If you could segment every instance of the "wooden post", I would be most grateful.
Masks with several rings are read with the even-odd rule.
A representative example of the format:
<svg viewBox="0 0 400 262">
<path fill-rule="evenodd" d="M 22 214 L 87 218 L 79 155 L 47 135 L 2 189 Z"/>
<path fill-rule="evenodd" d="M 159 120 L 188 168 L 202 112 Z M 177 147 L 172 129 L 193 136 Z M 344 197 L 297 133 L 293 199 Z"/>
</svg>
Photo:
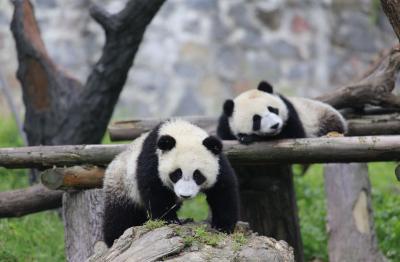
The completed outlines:
<svg viewBox="0 0 400 262">
<path fill-rule="evenodd" d="M 254 165 L 236 164 L 233 161 L 233 166 L 239 178 L 241 203 L 241 216 L 240 220 L 249 222 L 251 229 L 260 234 L 280 240 L 284 240 L 295 249 L 294 250 L 296 261 L 304 261 L 303 252 L 295 194 L 293 182 L 293 177 L 290 165 L 274 165 L 260 164 Z"/>
<path fill-rule="evenodd" d="M 92 255 L 94 250 L 94 246 L 97 241 L 103 240 L 102 226 L 103 210 L 103 193 L 101 189 L 97 189 L 93 190 L 79 191 L 71 193 L 64 193 L 63 198 L 63 213 L 65 233 L 65 249 L 67 262 L 79 262 L 84 261 Z"/>
<path fill-rule="evenodd" d="M 328 217 L 328 234 L 329 260 L 332 262 L 342 262 L 359 261 L 374 262 L 385 261 L 384 257 L 380 252 L 377 243 L 374 226 L 373 213 L 371 202 L 371 194 L 367 164 L 331 164 L 325 165 L 325 189 L 327 197 Z"/>
</svg>

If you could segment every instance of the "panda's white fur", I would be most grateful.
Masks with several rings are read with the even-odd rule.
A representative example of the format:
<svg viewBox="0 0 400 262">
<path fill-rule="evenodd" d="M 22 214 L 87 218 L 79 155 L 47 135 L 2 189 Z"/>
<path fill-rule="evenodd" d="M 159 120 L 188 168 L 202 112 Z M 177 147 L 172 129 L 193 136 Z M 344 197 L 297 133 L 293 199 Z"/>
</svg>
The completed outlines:
<svg viewBox="0 0 400 262">
<path fill-rule="evenodd" d="M 159 130 L 159 136 L 166 135 L 170 135 L 176 139 L 176 144 L 173 150 L 164 153 L 159 149 L 156 150 L 159 159 L 158 168 L 159 176 L 164 185 L 168 187 L 174 191 L 178 197 L 182 195 L 193 197 L 202 190 L 211 187 L 215 184 L 219 170 L 218 156 L 215 155 L 202 145 L 202 141 L 209 136 L 206 131 L 186 121 L 178 119 L 171 119 L 162 125 Z M 139 191 L 136 174 L 137 164 L 137 159 L 142 149 L 143 143 L 149 132 L 143 134 L 131 143 L 126 150 L 117 156 L 106 169 L 104 181 L 104 189 L 117 195 L 124 194 L 138 205 L 142 206 L 142 200 Z M 169 179 L 169 174 L 178 168 L 182 169 L 183 174 L 182 179 L 175 184 Z M 196 169 L 200 170 L 202 174 L 206 177 L 206 182 L 198 186 L 193 179 L 193 173 Z"/>
<path fill-rule="evenodd" d="M 307 137 L 316 137 L 321 135 L 319 132 L 324 119 L 327 118 L 336 119 L 333 121 L 338 121 L 341 123 L 329 123 L 332 125 L 337 124 L 343 126 L 344 130 L 340 131 L 346 134 L 347 130 L 347 123 L 343 116 L 334 108 L 328 104 L 319 101 L 306 98 L 298 97 L 288 97 L 288 99 L 294 106 L 300 118 L 302 123 Z M 325 130 L 329 130 L 329 126 L 327 126 Z M 326 125 L 328 123 L 323 123 Z"/>
<path fill-rule="evenodd" d="M 222 152 L 222 144 L 220 140 L 208 134 L 202 129 L 188 122 L 176 118 L 162 123 L 151 131 L 144 134 L 135 140 L 111 162 L 106 170 L 103 186 L 105 194 L 105 207 L 103 227 L 105 240 L 108 246 L 130 226 L 141 225 L 150 218 L 171 221 L 179 221 L 176 212 L 179 208 L 183 199 L 195 197 L 199 192 L 204 192 L 207 196 L 207 201 L 212 212 L 212 226 L 225 232 L 232 232 L 238 218 L 239 201 L 236 177 L 226 158 Z"/>
<path fill-rule="evenodd" d="M 173 189 L 177 195 L 190 195 L 190 197 L 194 197 L 200 190 L 208 188 L 215 184 L 219 170 L 218 156 L 215 155 L 202 145 L 202 141 L 209 136 L 204 130 L 188 122 L 178 119 L 174 119 L 162 125 L 159 131 L 159 135 L 170 135 L 176 139 L 176 144 L 173 150 L 164 153 L 159 149 L 157 149 L 157 154 L 159 158 L 159 163 L 158 170 L 160 178 L 163 182 L 166 185 Z M 199 170 L 206 178 L 206 181 L 200 186 L 197 185 L 193 179 L 193 174 L 195 170 Z M 174 185 L 169 178 L 169 174 L 179 168 L 182 170 L 182 178 Z"/>
<path fill-rule="evenodd" d="M 235 105 L 232 116 L 229 118 L 229 122 L 232 133 L 236 135 L 240 133 L 248 134 L 252 133 L 261 134 L 261 132 L 253 130 L 253 123 L 252 119 L 255 114 L 259 114 L 262 118 L 261 125 L 264 134 L 271 134 L 278 133 L 288 118 L 288 111 L 285 104 L 279 97 L 254 89 L 242 93 L 233 100 Z M 272 106 L 279 109 L 280 111 L 278 116 L 267 109 L 268 106 Z M 270 126 L 277 124 L 281 127 L 276 130 L 271 130 Z"/>
<path fill-rule="evenodd" d="M 142 206 L 142 200 L 139 192 L 136 175 L 137 161 L 140 152 L 141 152 L 144 139 L 148 136 L 149 132 L 143 134 L 128 145 L 128 148 L 117 156 L 108 166 L 106 170 L 105 175 L 103 182 L 103 188 L 107 194 L 111 194 L 117 197 L 126 197 L 130 199 L 137 205 Z"/>
<path fill-rule="evenodd" d="M 317 137 L 332 131 L 343 133 L 347 132 L 347 125 L 345 120 L 339 112 L 328 104 L 318 101 L 310 99 L 298 97 L 287 97 L 274 93 L 271 85 L 266 82 L 261 82 L 258 88 L 244 92 L 232 100 L 227 100 L 224 105 L 224 112 L 221 117 L 218 127 L 218 134 L 223 139 L 237 139 L 244 143 L 249 143 L 259 140 L 267 140 L 275 138 L 284 138 Z"/>
</svg>

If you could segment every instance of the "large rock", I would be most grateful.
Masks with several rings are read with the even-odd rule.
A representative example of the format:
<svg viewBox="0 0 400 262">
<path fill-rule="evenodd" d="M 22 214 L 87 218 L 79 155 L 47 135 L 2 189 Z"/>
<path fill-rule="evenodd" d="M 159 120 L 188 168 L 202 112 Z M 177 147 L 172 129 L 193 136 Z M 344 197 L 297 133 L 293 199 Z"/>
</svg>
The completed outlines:
<svg viewBox="0 0 400 262">
<path fill-rule="evenodd" d="M 206 224 L 196 223 L 190 223 L 183 225 L 174 225 L 176 224 L 164 225 L 151 222 L 143 226 L 130 228 L 129 227 L 119 239 L 115 241 L 113 246 L 108 250 L 102 242 L 96 244 L 94 255 L 88 259 L 89 262 L 108 261 L 177 261 L 256 261 L 276 261 L 285 262 L 294 261 L 293 249 L 286 242 L 277 240 L 264 236 L 259 236 L 249 230 L 248 224 L 239 222 L 234 234 L 229 235 L 223 234 L 209 228 Z"/>
</svg>

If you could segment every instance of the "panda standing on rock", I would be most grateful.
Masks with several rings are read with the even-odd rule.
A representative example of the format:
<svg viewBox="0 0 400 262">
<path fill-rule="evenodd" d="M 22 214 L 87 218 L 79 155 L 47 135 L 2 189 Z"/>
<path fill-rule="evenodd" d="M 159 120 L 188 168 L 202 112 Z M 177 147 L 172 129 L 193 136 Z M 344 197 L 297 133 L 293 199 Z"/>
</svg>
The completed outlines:
<svg viewBox="0 0 400 262">
<path fill-rule="evenodd" d="M 219 120 L 217 132 L 220 138 L 226 140 L 237 140 L 241 143 L 245 144 L 249 144 L 256 141 L 265 141 L 284 138 L 296 138 L 317 137 L 325 135 L 330 132 L 346 133 L 347 129 L 346 123 L 343 117 L 336 109 L 325 103 L 315 100 L 297 97 L 286 97 L 282 95 L 274 93 L 273 88 L 268 82 L 262 81 L 255 90 L 250 90 L 241 94 L 233 100 L 226 100 L 223 106 L 223 112 Z"/>
<path fill-rule="evenodd" d="M 205 193 L 212 213 L 211 225 L 218 230 L 229 233 L 233 231 L 239 216 L 239 201 L 237 180 L 235 174 L 228 161 L 222 152 L 222 142 L 217 138 L 209 135 L 202 129 L 186 121 L 174 119 L 162 123 L 151 131 L 142 135 L 131 143 L 128 148 L 114 159 L 107 168 L 103 184 L 105 195 L 105 212 L 103 227 L 105 242 L 109 247 L 129 227 L 141 225 L 150 219 L 160 219 L 174 223 L 180 223 L 176 213 L 184 199 L 193 198 L 201 191 Z"/>
</svg>

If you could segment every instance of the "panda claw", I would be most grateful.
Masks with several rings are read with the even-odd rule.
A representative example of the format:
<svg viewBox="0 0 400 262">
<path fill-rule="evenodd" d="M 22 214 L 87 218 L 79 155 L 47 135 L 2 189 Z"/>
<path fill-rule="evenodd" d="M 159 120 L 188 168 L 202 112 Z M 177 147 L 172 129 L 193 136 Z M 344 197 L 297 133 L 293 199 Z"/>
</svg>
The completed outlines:
<svg viewBox="0 0 400 262">
<path fill-rule="evenodd" d="M 180 221 L 177 217 L 177 219 L 173 219 L 165 221 L 168 223 L 166 224 L 175 224 L 182 225 L 181 219 Z"/>
</svg>

